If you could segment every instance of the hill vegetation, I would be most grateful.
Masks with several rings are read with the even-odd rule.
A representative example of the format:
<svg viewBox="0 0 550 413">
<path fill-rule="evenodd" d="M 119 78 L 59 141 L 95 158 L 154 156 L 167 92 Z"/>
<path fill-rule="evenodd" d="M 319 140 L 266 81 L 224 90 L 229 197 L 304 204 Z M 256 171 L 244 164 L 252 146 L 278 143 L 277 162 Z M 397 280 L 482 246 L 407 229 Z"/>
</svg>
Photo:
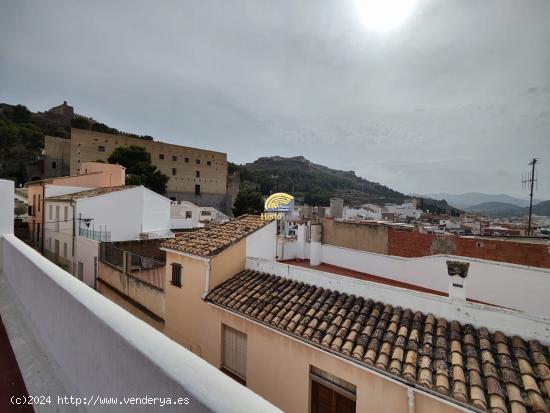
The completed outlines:
<svg viewBox="0 0 550 413">
<path fill-rule="evenodd" d="M 292 194 L 299 203 L 328 206 L 331 197 L 342 197 L 347 205 L 360 205 L 366 203 L 382 204 L 403 202 L 407 196 L 379 183 L 370 181 L 357 176 L 354 171 L 345 171 L 332 169 L 325 166 L 316 164 L 301 156 L 287 158 L 278 156 L 260 158 L 254 162 L 241 165 L 230 164 L 230 172 L 238 169 L 243 185 L 253 187 L 265 195 L 275 192 L 286 192 Z M 438 201 L 425 198 L 417 198 L 421 207 L 435 213 L 445 213 L 458 214 L 458 210 L 449 206 L 445 201 Z"/>
</svg>

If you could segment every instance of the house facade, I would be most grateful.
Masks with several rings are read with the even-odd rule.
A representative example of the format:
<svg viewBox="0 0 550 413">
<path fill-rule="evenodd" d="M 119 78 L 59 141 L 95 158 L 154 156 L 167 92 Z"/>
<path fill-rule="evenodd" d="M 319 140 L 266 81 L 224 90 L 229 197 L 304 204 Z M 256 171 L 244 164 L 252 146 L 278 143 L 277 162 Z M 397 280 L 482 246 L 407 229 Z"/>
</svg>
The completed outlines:
<svg viewBox="0 0 550 413">
<path fill-rule="evenodd" d="M 169 208 L 170 200 L 142 186 L 119 186 L 117 187 L 97 188 L 74 193 L 47 197 L 44 203 L 48 218 L 44 232 L 46 254 L 55 261 L 63 262 L 68 265 L 69 271 L 90 286 L 94 286 L 97 274 L 98 258 L 98 246 L 100 241 L 119 241 L 154 238 L 163 238 L 173 236 L 169 230 L 170 214 Z M 65 256 L 65 244 L 67 244 L 67 256 Z"/>
<path fill-rule="evenodd" d="M 546 373 L 549 360 L 546 350 L 548 320 L 530 317 L 525 314 L 388 287 L 376 288 L 368 283 L 311 271 L 301 275 L 285 270 L 276 273 L 260 272 L 247 263 L 246 242 L 236 234 L 232 239 L 216 238 L 221 241 L 213 248 L 209 239 L 170 239 L 162 245 L 166 251 L 165 333 L 173 339 L 286 412 L 445 412 L 475 411 L 518 412 L 544 411 L 549 401 L 546 386 L 550 386 L 550 376 Z M 241 224 L 241 233 L 253 229 L 252 218 Z M 265 262 L 266 268 L 277 269 L 281 264 Z M 458 277 L 449 271 L 447 278 Z"/>
<path fill-rule="evenodd" d="M 93 188 L 99 188 L 124 185 L 125 179 L 125 168 L 119 165 L 111 165 L 102 163 L 90 162 L 82 163 L 82 168 L 78 174 L 36 181 L 27 183 L 28 193 L 28 223 L 31 242 L 40 250 L 44 250 L 43 236 L 45 217 L 45 212 L 43 207 L 43 203 L 46 196 L 57 194 L 51 187 L 56 186 L 71 187 L 75 189 L 68 192 L 76 192 L 80 189 Z M 46 193 L 46 187 L 49 187 L 52 193 Z"/>
</svg>

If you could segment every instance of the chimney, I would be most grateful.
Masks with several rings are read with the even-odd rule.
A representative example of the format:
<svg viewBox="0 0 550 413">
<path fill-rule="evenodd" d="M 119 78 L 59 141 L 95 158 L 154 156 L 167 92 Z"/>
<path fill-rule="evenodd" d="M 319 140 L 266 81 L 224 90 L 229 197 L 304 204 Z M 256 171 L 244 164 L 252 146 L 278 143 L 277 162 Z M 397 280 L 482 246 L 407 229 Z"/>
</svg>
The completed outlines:
<svg viewBox="0 0 550 413">
<path fill-rule="evenodd" d="M 310 244 L 310 266 L 317 266 L 321 264 L 322 260 L 322 246 L 321 242 L 322 238 L 322 225 L 319 223 L 312 223 L 310 226 L 310 239 L 311 243 Z"/>
<path fill-rule="evenodd" d="M 455 301 L 462 302 L 466 302 L 466 278 L 468 274 L 469 264 L 468 262 L 464 262 L 448 260 L 446 261 L 449 278 L 449 299 Z"/>
</svg>

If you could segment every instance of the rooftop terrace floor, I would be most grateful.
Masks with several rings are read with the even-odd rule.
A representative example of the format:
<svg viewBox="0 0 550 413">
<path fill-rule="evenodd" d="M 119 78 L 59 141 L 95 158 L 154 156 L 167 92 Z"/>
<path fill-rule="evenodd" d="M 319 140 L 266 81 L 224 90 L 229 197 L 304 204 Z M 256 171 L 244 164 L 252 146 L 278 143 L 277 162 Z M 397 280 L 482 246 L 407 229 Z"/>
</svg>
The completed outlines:
<svg viewBox="0 0 550 413">
<path fill-rule="evenodd" d="M 329 264 L 323 263 L 317 266 L 311 266 L 309 259 L 300 260 L 298 259 L 292 259 L 290 260 L 281 260 L 280 262 L 285 264 L 297 266 L 314 270 L 326 272 L 349 277 L 390 286 L 407 289 L 414 291 L 436 295 L 446 297 L 448 297 L 448 293 L 436 290 L 429 289 L 424 287 L 387 278 L 345 268 Z M 492 305 L 492 304 L 476 300 L 468 299 L 469 302 Z"/>
</svg>

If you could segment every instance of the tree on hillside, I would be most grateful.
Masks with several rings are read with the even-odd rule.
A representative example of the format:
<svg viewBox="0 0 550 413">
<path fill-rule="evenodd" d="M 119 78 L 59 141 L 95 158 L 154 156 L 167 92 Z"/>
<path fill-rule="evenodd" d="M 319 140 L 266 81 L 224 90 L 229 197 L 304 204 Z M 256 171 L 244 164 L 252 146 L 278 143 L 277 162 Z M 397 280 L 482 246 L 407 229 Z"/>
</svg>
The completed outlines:
<svg viewBox="0 0 550 413">
<path fill-rule="evenodd" d="M 243 187 L 239 192 L 235 200 L 232 210 L 235 217 L 245 214 L 260 214 L 263 210 L 263 206 L 262 197 L 261 193 L 251 188 Z"/>
<path fill-rule="evenodd" d="M 71 125 L 73 128 L 82 129 L 88 130 L 90 127 L 89 120 L 86 118 L 82 116 L 75 116 L 71 121 Z"/>
<path fill-rule="evenodd" d="M 126 183 L 130 185 L 142 185 L 160 194 L 166 193 L 166 187 L 169 177 L 161 173 L 155 166 L 151 164 L 151 155 L 142 146 L 132 145 L 128 147 L 119 147 L 115 149 L 108 159 L 109 163 L 123 165 L 126 169 Z"/>
</svg>

